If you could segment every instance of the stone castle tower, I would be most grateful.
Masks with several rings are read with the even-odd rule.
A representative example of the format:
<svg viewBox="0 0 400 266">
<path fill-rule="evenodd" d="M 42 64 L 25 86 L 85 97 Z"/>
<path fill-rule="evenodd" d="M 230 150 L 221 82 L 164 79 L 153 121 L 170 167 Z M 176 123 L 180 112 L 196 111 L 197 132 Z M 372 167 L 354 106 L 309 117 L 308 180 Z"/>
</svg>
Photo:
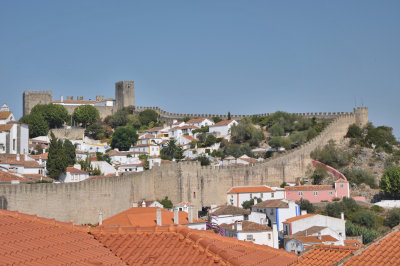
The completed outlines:
<svg viewBox="0 0 400 266">
<path fill-rule="evenodd" d="M 369 121 L 368 112 L 368 107 L 358 107 L 354 108 L 355 121 L 356 125 L 360 127 L 364 127 L 368 122 Z"/>
<path fill-rule="evenodd" d="M 34 106 L 38 104 L 48 104 L 52 102 L 52 91 L 24 91 L 23 96 L 23 114 L 24 116 L 29 114 Z"/>
<path fill-rule="evenodd" d="M 120 108 L 131 106 L 135 106 L 135 96 L 134 85 L 134 81 L 120 81 L 115 83 L 115 100 L 117 109 L 122 109 Z"/>
</svg>

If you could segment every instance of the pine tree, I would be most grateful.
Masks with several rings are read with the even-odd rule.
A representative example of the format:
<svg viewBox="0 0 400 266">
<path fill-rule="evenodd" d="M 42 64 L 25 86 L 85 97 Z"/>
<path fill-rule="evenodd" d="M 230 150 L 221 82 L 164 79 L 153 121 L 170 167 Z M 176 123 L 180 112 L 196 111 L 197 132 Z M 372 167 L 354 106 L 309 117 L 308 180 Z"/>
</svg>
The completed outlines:
<svg viewBox="0 0 400 266">
<path fill-rule="evenodd" d="M 50 142 L 48 158 L 47 165 L 47 169 L 49 173 L 49 176 L 55 179 L 58 179 L 61 174 L 65 172 L 68 165 L 68 161 L 63 148 L 63 141 L 59 139 L 58 140 L 52 132 L 51 134 L 51 138 Z"/>
</svg>

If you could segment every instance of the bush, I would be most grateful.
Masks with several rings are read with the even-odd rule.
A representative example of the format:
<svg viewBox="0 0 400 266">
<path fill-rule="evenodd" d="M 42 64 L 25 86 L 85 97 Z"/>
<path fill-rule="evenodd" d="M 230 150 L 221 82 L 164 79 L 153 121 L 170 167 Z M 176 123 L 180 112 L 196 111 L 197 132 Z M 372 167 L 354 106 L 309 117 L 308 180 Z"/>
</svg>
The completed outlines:
<svg viewBox="0 0 400 266">
<path fill-rule="evenodd" d="M 157 112 L 153 110 L 148 109 L 139 113 L 139 119 L 142 125 L 148 125 L 152 122 L 156 123 L 158 119 L 158 114 Z"/>
<path fill-rule="evenodd" d="M 368 210 L 362 210 L 353 214 L 352 221 L 351 219 L 352 222 L 362 226 L 375 229 L 377 226 L 377 222 L 376 215 L 372 212 Z"/>
<path fill-rule="evenodd" d="M 158 200 L 163 206 L 164 208 L 169 209 L 173 208 L 173 205 L 171 200 L 169 200 L 167 196 L 163 199 L 162 200 Z"/>
<path fill-rule="evenodd" d="M 360 210 L 359 206 L 354 199 L 345 197 L 344 196 L 341 202 L 334 202 L 330 203 L 326 206 L 325 211 L 328 216 L 335 217 L 339 218 L 341 212 L 344 212 L 345 217 L 351 218 L 354 213 Z"/>
<path fill-rule="evenodd" d="M 245 209 L 249 209 L 252 206 L 256 204 L 255 201 L 256 199 L 257 203 L 260 203 L 262 200 L 259 198 L 255 197 L 247 201 L 245 201 L 242 203 L 242 207 Z"/>
<path fill-rule="evenodd" d="M 354 224 L 349 221 L 347 221 L 345 227 L 346 225 L 346 235 L 349 236 L 363 236 L 363 244 L 367 244 L 372 241 L 378 237 L 379 237 L 380 233 L 372 229 L 371 229 L 361 226 Z"/>
<path fill-rule="evenodd" d="M 384 225 L 389 226 L 391 228 L 395 227 L 396 226 L 400 223 L 400 208 L 394 208 L 389 211 L 388 215 L 384 221 Z"/>
<path fill-rule="evenodd" d="M 290 149 L 291 145 L 291 143 L 290 139 L 283 137 L 272 137 L 268 142 L 268 144 L 273 148 L 277 148 L 275 149 L 282 147 L 286 149 Z"/>
<path fill-rule="evenodd" d="M 286 187 L 284 186 L 288 186 L 288 185 L 285 181 L 279 186 L 282 188 Z"/>
<path fill-rule="evenodd" d="M 315 206 L 307 200 L 301 198 L 299 202 L 298 203 L 300 207 L 301 210 L 306 210 L 308 214 L 309 213 L 314 213 L 315 211 Z"/>
<path fill-rule="evenodd" d="M 207 156 L 202 155 L 202 156 L 197 157 L 197 160 L 200 161 L 201 165 L 202 166 L 206 166 L 210 165 L 211 162 Z"/>
<path fill-rule="evenodd" d="M 400 194 L 400 166 L 393 166 L 386 170 L 383 175 L 380 182 L 380 187 L 381 189 L 385 194 L 389 195 L 394 198 L 398 198 Z"/>
<path fill-rule="evenodd" d="M 384 212 L 385 209 L 383 207 L 376 205 L 374 205 L 369 209 L 377 213 L 381 213 Z"/>
<path fill-rule="evenodd" d="M 350 183 L 362 184 L 363 183 L 368 185 L 372 188 L 376 188 L 378 187 L 375 180 L 375 177 L 371 174 L 365 171 L 364 169 L 360 168 L 353 168 L 351 169 L 347 168 L 342 171 L 342 172 L 346 177 Z"/>
<path fill-rule="evenodd" d="M 348 165 L 350 163 L 351 159 L 351 154 L 347 152 L 341 150 L 337 148 L 335 142 L 331 140 L 329 143 L 322 148 L 318 148 L 312 152 L 310 154 L 313 159 L 319 161 L 323 163 L 331 166 L 334 168 L 338 169 Z"/>
<path fill-rule="evenodd" d="M 314 185 L 318 185 L 321 184 L 322 180 L 327 176 L 327 170 L 325 168 L 321 167 L 317 167 L 314 171 L 313 175 L 310 177 L 313 179 L 313 183 Z"/>
<path fill-rule="evenodd" d="M 353 124 L 349 126 L 348 131 L 346 135 L 346 137 L 353 138 L 361 138 L 362 136 L 362 129 L 355 124 Z"/>
<path fill-rule="evenodd" d="M 233 125 L 231 128 L 231 139 L 233 143 L 239 144 L 246 143 L 250 145 L 251 146 L 258 146 L 259 142 L 264 139 L 264 135 L 261 129 L 257 129 L 252 125 L 251 120 L 250 118 L 243 118 L 239 123 L 238 125 Z"/>
</svg>

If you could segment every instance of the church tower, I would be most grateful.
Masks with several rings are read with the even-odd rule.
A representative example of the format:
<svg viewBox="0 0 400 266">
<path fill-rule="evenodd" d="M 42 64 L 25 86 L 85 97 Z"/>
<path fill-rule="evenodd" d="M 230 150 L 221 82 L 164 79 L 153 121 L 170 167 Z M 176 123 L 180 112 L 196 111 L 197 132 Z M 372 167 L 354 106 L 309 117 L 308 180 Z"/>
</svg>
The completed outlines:
<svg viewBox="0 0 400 266">
<path fill-rule="evenodd" d="M 120 108 L 131 106 L 135 106 L 134 82 L 135 81 L 120 81 L 115 83 L 115 97 L 116 105 L 117 109 L 122 109 Z"/>
</svg>

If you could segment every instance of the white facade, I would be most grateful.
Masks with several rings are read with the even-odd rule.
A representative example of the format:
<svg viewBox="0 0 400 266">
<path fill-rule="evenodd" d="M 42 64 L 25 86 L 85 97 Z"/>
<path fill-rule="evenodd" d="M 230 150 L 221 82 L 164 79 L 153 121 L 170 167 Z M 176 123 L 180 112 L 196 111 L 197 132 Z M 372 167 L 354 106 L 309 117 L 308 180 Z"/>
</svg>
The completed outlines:
<svg viewBox="0 0 400 266">
<path fill-rule="evenodd" d="M 111 165 L 105 161 L 91 161 L 91 165 L 93 169 L 97 169 L 97 168 L 105 175 L 116 175 L 117 173 L 116 169 Z"/>
<path fill-rule="evenodd" d="M 67 167 L 66 173 L 60 175 L 59 180 L 61 182 L 67 183 L 72 182 L 79 182 L 89 178 L 89 173 L 76 168 L 71 167 Z"/>
<path fill-rule="evenodd" d="M 252 211 L 248 217 L 248 220 L 252 222 L 264 225 L 268 225 L 268 219 L 265 213 L 262 212 Z"/>
<path fill-rule="evenodd" d="M 20 123 L 15 121 L 14 115 L 9 111 L 8 106 L 4 105 L 0 110 L 0 153 L 15 154 L 27 154 L 29 151 L 29 129 L 28 125 Z"/>
<path fill-rule="evenodd" d="M 231 128 L 233 125 L 237 125 L 239 123 L 235 120 L 230 120 L 228 121 L 222 121 L 209 127 L 209 132 L 211 133 L 215 133 L 217 137 L 218 136 L 224 136 L 231 135 Z"/>
<path fill-rule="evenodd" d="M 244 215 L 228 215 L 230 214 L 224 215 L 212 215 L 211 213 L 211 222 L 218 225 L 225 224 L 231 224 L 236 222 L 237 221 L 243 221 L 244 219 Z M 250 218 L 249 221 L 251 221 Z"/>
<path fill-rule="evenodd" d="M 137 152 L 145 153 L 149 155 L 150 156 L 156 156 L 156 157 L 160 156 L 160 146 L 156 144 L 140 144 L 130 148 L 130 151 Z"/>
<path fill-rule="evenodd" d="M 194 126 L 201 128 L 202 127 L 214 125 L 214 122 L 208 119 L 204 118 L 199 118 L 201 119 L 191 119 L 184 124 Z"/>
<path fill-rule="evenodd" d="M 271 231 L 255 232 L 237 232 L 237 239 L 239 240 L 246 241 L 250 241 L 256 244 L 263 245 L 267 245 L 273 247 L 273 238 L 272 229 Z"/>
<path fill-rule="evenodd" d="M 232 205 L 238 207 L 242 207 L 242 203 L 256 197 L 261 199 L 263 201 L 273 199 L 284 199 L 284 190 L 277 188 L 273 188 L 266 186 L 259 186 L 257 187 L 232 187 L 227 193 L 227 204 Z"/>
<path fill-rule="evenodd" d="M 121 173 L 136 172 L 143 172 L 144 170 L 144 168 L 142 164 L 124 164 L 126 165 L 121 165 L 118 169 L 118 173 L 123 174 Z"/>
</svg>

